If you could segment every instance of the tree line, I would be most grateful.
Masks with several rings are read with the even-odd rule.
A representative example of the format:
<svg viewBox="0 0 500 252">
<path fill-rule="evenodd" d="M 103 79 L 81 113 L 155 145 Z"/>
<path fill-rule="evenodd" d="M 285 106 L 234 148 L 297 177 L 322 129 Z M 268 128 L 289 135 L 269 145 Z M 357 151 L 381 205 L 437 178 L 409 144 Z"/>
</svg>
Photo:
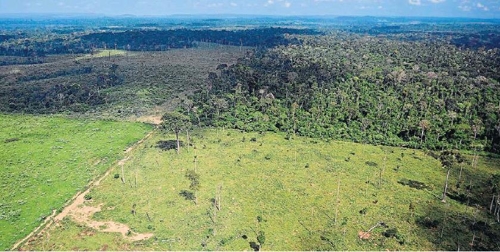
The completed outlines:
<svg viewBox="0 0 500 252">
<path fill-rule="evenodd" d="M 73 54 L 91 53 L 98 49 L 118 49 L 136 51 L 162 51 L 177 48 L 187 48 L 196 47 L 199 42 L 209 42 L 227 45 L 244 46 L 273 47 L 279 45 L 285 45 L 295 42 L 285 38 L 283 34 L 321 34 L 311 29 L 281 28 L 257 28 L 255 29 L 229 30 L 213 30 L 207 29 L 199 30 L 183 29 L 161 30 L 153 30 L 133 29 L 125 31 L 113 31 L 109 30 L 102 32 L 98 32 L 67 34 L 52 36 L 47 35 L 38 37 L 34 35 L 30 38 L 11 36 L 0 37 L 0 56 L 13 56 L 28 57 L 33 59 L 30 63 L 40 63 L 37 57 L 43 57 L 49 54 Z"/>
<path fill-rule="evenodd" d="M 483 150 L 500 154 L 500 75 L 500 49 L 465 49 L 441 40 L 408 41 L 338 32 L 327 36 L 292 36 L 301 42 L 250 53 L 230 67 L 221 66 L 217 72 L 211 73 L 205 86 L 193 95 L 185 109 L 196 123 L 201 125 L 222 126 L 245 130 L 288 132 L 289 138 L 296 134 L 317 138 L 350 140 L 357 142 L 437 150 L 448 149 Z"/>
</svg>

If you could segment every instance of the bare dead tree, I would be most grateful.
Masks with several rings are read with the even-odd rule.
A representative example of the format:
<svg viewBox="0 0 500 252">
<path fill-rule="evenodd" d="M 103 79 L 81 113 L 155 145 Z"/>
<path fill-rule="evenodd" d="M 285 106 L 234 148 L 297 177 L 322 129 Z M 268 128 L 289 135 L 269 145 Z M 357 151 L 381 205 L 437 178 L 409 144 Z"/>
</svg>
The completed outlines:
<svg viewBox="0 0 500 252">
<path fill-rule="evenodd" d="M 216 190 L 215 206 L 218 211 L 222 210 L 221 209 L 221 199 L 222 185 L 219 185 Z"/>
<path fill-rule="evenodd" d="M 442 202 L 446 202 L 446 195 L 448 187 L 448 181 L 451 169 L 450 167 L 447 172 L 446 181 L 445 179 L 445 184 L 442 197 Z"/>
<path fill-rule="evenodd" d="M 340 201 L 340 178 L 338 179 L 337 192 L 337 201 L 336 206 L 335 217 L 334 222 L 337 223 L 338 214 L 338 210 Z"/>
<path fill-rule="evenodd" d="M 121 174 L 122 172 L 121 180 L 124 185 L 125 183 L 124 168 L 124 167 L 123 163 L 122 165 L 121 163 Z"/>
</svg>

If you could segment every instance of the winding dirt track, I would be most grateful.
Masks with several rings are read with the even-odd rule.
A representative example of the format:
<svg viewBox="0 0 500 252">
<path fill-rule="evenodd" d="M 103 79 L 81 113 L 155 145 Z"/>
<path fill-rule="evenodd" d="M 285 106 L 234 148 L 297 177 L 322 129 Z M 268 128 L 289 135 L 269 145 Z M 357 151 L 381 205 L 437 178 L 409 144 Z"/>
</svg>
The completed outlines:
<svg viewBox="0 0 500 252">
<path fill-rule="evenodd" d="M 134 150 L 154 134 L 155 130 L 150 132 L 143 138 L 125 151 L 126 156 L 117 162 L 108 169 L 105 174 L 88 184 L 86 190 L 82 192 L 78 192 L 69 202 L 70 202 L 59 214 L 54 210 L 51 215 L 47 217 L 43 223 L 23 239 L 17 242 L 10 250 L 16 250 L 22 244 L 37 234 L 46 232 L 52 224 L 57 223 L 67 216 L 71 217 L 73 221 L 95 229 L 101 232 L 117 232 L 122 234 L 125 239 L 132 241 L 142 240 L 151 238 L 154 234 L 150 233 L 143 233 L 143 234 L 131 232 L 128 226 L 124 224 L 111 221 L 106 221 L 104 222 L 92 220 L 92 215 L 97 212 L 101 211 L 101 205 L 95 207 L 83 205 L 85 201 L 85 195 L 87 195 L 93 187 L 98 186 L 102 180 L 108 176 L 115 167 L 124 165 L 130 157 L 130 153 Z"/>
</svg>

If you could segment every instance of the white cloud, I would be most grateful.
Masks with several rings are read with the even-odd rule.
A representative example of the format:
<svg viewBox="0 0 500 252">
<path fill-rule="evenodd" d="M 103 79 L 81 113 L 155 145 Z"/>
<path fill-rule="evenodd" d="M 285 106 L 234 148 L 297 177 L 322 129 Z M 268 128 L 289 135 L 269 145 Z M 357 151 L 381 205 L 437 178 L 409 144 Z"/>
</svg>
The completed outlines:
<svg viewBox="0 0 500 252">
<path fill-rule="evenodd" d="M 471 10 L 471 7 L 467 5 L 461 5 L 457 7 L 463 11 L 467 12 Z"/>
<path fill-rule="evenodd" d="M 232 2 L 229 4 L 233 7 L 239 6 L 238 5 L 238 4 L 233 2 Z"/>
<path fill-rule="evenodd" d="M 441 3 L 447 1 L 445 0 L 429 0 L 433 3 Z"/>
<path fill-rule="evenodd" d="M 490 9 L 488 7 L 479 2 L 478 2 L 476 6 L 481 9 L 485 11 L 487 11 Z"/>
<path fill-rule="evenodd" d="M 414 5 L 421 5 L 421 0 L 408 0 L 409 4 Z"/>
<path fill-rule="evenodd" d="M 207 7 L 212 8 L 224 6 L 223 5 L 222 3 L 210 3 L 212 4 L 208 4 Z"/>
<path fill-rule="evenodd" d="M 288 8 L 291 6 L 291 3 L 289 2 L 285 2 L 284 5 L 287 9 Z"/>
</svg>

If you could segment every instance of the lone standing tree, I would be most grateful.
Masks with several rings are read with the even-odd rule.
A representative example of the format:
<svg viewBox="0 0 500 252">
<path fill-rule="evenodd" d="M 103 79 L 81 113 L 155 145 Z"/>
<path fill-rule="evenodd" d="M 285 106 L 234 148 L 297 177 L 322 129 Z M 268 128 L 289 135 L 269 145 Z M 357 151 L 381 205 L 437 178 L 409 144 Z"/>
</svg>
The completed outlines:
<svg viewBox="0 0 500 252">
<path fill-rule="evenodd" d="M 160 125 L 160 129 L 167 131 L 170 130 L 174 132 L 176 136 L 177 148 L 177 154 L 179 154 L 180 150 L 179 132 L 189 128 L 191 124 L 189 117 L 186 116 L 178 112 L 166 112 L 162 117 L 162 122 Z"/>
</svg>

